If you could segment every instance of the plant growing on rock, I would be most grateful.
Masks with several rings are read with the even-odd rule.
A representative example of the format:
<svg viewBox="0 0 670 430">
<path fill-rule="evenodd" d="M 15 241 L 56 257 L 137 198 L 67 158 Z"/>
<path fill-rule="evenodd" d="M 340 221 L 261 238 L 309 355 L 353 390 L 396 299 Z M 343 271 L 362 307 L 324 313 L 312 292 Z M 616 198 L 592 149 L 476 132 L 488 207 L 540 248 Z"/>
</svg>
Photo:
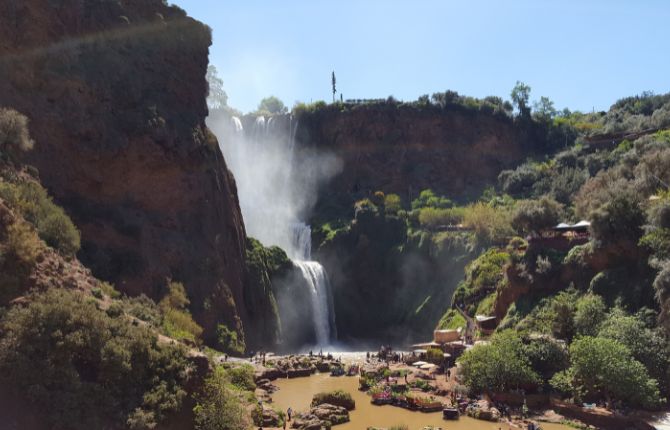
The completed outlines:
<svg viewBox="0 0 670 430">
<path fill-rule="evenodd" d="M 28 129 L 28 121 L 27 117 L 12 109 L 0 108 L 0 151 L 5 154 L 9 155 L 10 158 L 15 158 L 21 152 L 29 151 L 33 148 L 34 143 L 30 137 Z"/>
<path fill-rule="evenodd" d="M 348 410 L 352 410 L 355 409 L 355 402 L 350 394 L 342 390 L 334 390 L 336 391 L 325 392 L 321 392 L 314 395 L 311 404 L 312 407 L 327 403 L 333 405 L 343 407 Z"/>
</svg>

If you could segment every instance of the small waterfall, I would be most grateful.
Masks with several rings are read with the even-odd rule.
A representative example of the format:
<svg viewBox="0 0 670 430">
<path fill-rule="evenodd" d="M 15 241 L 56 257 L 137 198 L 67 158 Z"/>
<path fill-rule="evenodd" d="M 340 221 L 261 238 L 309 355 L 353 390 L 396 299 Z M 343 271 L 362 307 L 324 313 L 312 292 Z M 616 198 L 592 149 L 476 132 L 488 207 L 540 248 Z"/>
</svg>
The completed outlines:
<svg viewBox="0 0 670 430">
<path fill-rule="evenodd" d="M 332 338 L 331 333 L 331 323 L 330 312 L 331 308 L 329 294 L 330 289 L 326 272 L 320 263 L 313 261 L 298 261 L 293 262 L 300 269 L 309 289 L 311 299 L 314 329 L 315 329 L 317 345 L 322 346 L 329 345 Z"/>
</svg>

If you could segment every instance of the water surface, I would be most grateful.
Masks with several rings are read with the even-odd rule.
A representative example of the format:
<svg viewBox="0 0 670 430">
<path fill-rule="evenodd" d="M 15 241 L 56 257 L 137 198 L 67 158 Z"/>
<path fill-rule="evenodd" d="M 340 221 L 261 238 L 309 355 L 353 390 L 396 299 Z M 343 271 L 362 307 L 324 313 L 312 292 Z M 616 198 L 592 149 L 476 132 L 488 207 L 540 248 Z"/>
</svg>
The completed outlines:
<svg viewBox="0 0 670 430">
<path fill-rule="evenodd" d="M 307 378 L 281 379 L 274 382 L 280 389 L 272 395 L 273 401 L 276 406 L 285 411 L 290 405 L 295 411 L 308 410 L 313 395 L 318 392 L 340 389 L 350 393 L 356 402 L 356 409 L 350 412 L 351 421 L 345 424 L 334 426 L 333 430 L 365 430 L 368 426 L 389 427 L 395 425 L 406 425 L 411 430 L 421 430 L 425 426 L 439 426 L 445 429 L 464 430 L 496 430 L 500 428 L 504 430 L 515 428 L 504 424 L 494 423 L 463 417 L 457 421 L 443 421 L 441 412 L 433 413 L 424 413 L 407 410 L 389 405 L 377 406 L 371 404 L 369 396 L 363 392 L 358 391 L 358 377 L 332 377 L 326 374 L 317 374 Z M 545 430 L 567 430 L 571 427 L 557 424 L 542 423 L 541 427 Z"/>
</svg>

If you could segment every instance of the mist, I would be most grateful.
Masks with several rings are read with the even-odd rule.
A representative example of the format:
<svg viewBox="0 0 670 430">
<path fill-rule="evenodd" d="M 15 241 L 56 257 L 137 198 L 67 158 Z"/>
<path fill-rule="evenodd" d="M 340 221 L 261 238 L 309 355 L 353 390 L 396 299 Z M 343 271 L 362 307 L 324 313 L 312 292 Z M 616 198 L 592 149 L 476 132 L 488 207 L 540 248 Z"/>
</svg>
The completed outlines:
<svg viewBox="0 0 670 430">
<path fill-rule="evenodd" d="M 290 115 L 280 115 L 269 117 L 247 115 L 241 118 L 231 117 L 226 113 L 214 111 L 208 119 L 207 124 L 217 137 L 226 161 L 236 180 L 240 205 L 248 235 L 259 240 L 266 246 L 276 245 L 284 249 L 292 260 L 308 260 L 311 240 L 306 223 L 317 200 L 319 187 L 341 170 L 341 161 L 332 154 L 296 147 L 295 136 L 300 123 Z"/>
</svg>

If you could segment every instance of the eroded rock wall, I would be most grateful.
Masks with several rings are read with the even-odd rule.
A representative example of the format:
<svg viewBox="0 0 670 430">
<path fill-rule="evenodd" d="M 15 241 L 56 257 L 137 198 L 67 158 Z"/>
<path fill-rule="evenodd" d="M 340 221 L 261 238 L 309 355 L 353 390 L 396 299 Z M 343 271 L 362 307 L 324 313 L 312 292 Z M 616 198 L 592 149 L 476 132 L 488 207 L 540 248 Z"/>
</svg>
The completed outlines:
<svg viewBox="0 0 670 430">
<path fill-rule="evenodd" d="M 160 0 L 125 1 L 97 0 L 47 0 L 9 1 L 0 2 L 0 105 L 15 108 L 31 118 L 31 132 L 37 144 L 28 161 L 39 169 L 41 180 L 60 204 L 64 206 L 82 232 L 83 248 L 78 257 L 99 277 L 114 282 L 119 290 L 134 295 L 144 293 L 160 299 L 168 277 L 184 283 L 192 300 L 192 312 L 211 337 L 220 321 L 241 332 L 247 316 L 243 298 L 245 280 L 245 232 L 233 179 L 218 148 L 217 141 L 205 126 L 207 84 L 205 79 L 211 35 L 209 28 Z"/>
</svg>

